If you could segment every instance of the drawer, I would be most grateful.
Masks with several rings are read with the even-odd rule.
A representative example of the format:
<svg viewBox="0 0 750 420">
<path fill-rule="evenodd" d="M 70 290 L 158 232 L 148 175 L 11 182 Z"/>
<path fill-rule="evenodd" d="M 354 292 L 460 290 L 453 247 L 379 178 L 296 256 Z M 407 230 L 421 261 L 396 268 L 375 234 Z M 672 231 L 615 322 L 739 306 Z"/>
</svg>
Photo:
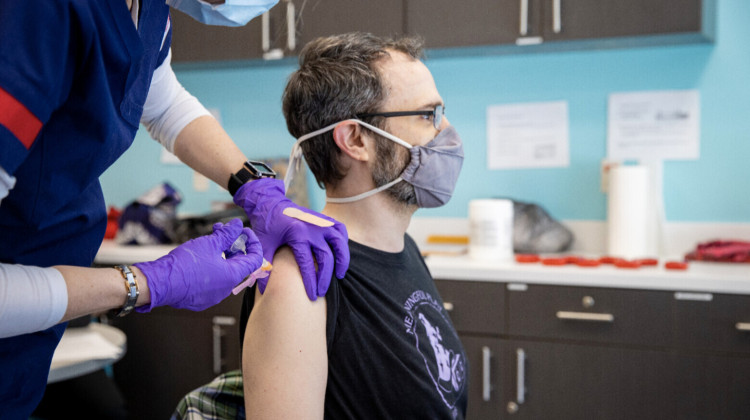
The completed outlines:
<svg viewBox="0 0 750 420">
<path fill-rule="evenodd" d="M 456 329 L 460 333 L 503 334 L 505 325 L 505 284 L 501 283 L 445 280 L 436 280 L 435 283 Z"/>
<path fill-rule="evenodd" d="M 515 284 L 511 282 L 508 286 L 508 334 L 518 336 L 655 346 L 667 346 L 672 344 L 671 310 L 674 300 L 670 292 L 598 288 Z"/>
<path fill-rule="evenodd" d="M 675 332 L 677 343 L 680 347 L 685 347 L 703 350 L 750 353 L 750 296 L 704 293 L 675 293 Z"/>
</svg>

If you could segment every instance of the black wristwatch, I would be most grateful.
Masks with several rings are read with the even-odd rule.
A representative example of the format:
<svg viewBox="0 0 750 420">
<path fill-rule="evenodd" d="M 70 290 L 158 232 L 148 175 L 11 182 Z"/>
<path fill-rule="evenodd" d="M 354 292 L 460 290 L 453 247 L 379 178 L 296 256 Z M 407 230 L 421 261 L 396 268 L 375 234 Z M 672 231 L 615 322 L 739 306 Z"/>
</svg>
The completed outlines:
<svg viewBox="0 0 750 420">
<path fill-rule="evenodd" d="M 265 178 L 276 178 L 276 172 L 269 166 L 262 162 L 247 160 L 242 167 L 237 173 L 231 175 L 228 184 L 228 190 L 231 195 L 234 196 L 238 188 L 250 180 Z"/>
</svg>

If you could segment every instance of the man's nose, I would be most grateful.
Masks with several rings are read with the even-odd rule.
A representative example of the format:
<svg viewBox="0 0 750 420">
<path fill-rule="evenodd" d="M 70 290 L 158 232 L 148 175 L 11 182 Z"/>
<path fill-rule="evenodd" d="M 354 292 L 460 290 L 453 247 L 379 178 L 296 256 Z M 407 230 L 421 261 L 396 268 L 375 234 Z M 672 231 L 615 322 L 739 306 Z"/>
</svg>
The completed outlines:
<svg viewBox="0 0 750 420">
<path fill-rule="evenodd" d="M 447 117 L 443 116 L 442 120 L 440 124 L 439 131 L 441 131 L 450 126 L 450 123 Z"/>
</svg>

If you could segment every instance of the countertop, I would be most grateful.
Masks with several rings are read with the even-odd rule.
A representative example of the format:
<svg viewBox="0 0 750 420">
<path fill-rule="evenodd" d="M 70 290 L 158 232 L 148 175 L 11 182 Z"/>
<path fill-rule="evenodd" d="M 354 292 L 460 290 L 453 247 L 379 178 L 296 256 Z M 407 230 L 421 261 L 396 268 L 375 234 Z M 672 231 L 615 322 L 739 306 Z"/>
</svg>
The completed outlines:
<svg viewBox="0 0 750 420">
<path fill-rule="evenodd" d="M 487 281 L 519 283 L 638 289 L 739 294 L 750 294 L 750 264 L 742 263 L 725 263 L 691 262 L 686 271 L 666 270 L 662 260 L 656 267 L 643 267 L 636 269 L 617 268 L 610 265 L 603 265 L 596 267 L 579 267 L 574 265 L 558 266 L 548 266 L 537 263 L 520 264 L 514 261 L 476 261 L 465 255 L 453 256 L 431 255 L 426 258 L 427 265 L 435 279 Z M 168 253 L 175 246 L 171 245 L 143 246 L 121 246 L 105 239 L 95 259 L 95 263 L 105 265 L 154 260 Z"/>
<path fill-rule="evenodd" d="M 673 291 L 742 294 L 750 294 L 750 264 L 738 263 L 689 262 L 687 270 L 670 270 L 664 268 L 664 263 L 675 259 L 661 260 L 657 266 L 645 266 L 638 268 L 618 268 L 612 265 L 604 264 L 597 267 L 580 267 L 575 265 L 549 266 L 538 263 L 518 263 L 514 261 L 480 261 L 472 259 L 466 255 L 454 256 L 431 255 L 425 259 L 434 279 L 467 280 L 480 281 L 598 287 L 660 290 Z"/>
</svg>

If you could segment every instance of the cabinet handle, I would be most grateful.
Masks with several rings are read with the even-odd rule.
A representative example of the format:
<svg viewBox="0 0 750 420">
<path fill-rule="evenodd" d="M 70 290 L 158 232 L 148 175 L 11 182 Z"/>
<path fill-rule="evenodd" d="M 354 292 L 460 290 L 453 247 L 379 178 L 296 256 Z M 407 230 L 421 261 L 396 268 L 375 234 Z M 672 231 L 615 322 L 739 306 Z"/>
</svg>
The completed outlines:
<svg viewBox="0 0 750 420">
<path fill-rule="evenodd" d="M 212 327 L 213 333 L 213 370 L 214 374 L 218 374 L 222 373 L 223 367 L 223 363 L 221 339 L 224 334 L 222 330 L 222 326 L 231 326 L 235 325 L 236 321 L 234 317 L 220 316 L 215 316 L 212 321 L 213 325 Z"/>
<path fill-rule="evenodd" d="M 483 401 L 487 402 L 490 401 L 491 396 L 490 395 L 491 390 L 490 373 L 491 375 L 490 367 L 491 351 L 489 347 L 483 345 L 482 350 L 482 395 Z"/>
<path fill-rule="evenodd" d="M 739 331 L 750 331 L 750 323 L 741 322 L 737 322 L 739 323 L 736 323 L 736 329 Z"/>
<path fill-rule="evenodd" d="M 454 304 L 451 302 L 444 302 L 443 305 L 444 309 L 449 312 L 453 311 L 454 307 Z"/>
<path fill-rule="evenodd" d="M 520 35 L 525 36 L 528 34 L 528 21 L 529 15 L 528 4 L 528 0 L 520 0 L 520 24 L 519 31 Z"/>
<path fill-rule="evenodd" d="M 567 320 L 585 321 L 600 322 L 613 322 L 614 318 L 613 314 L 601 313 L 573 312 L 567 311 L 559 311 L 555 314 L 558 319 Z"/>
<path fill-rule="evenodd" d="M 517 356 L 517 379 L 516 388 L 517 396 L 516 400 L 517 404 L 523 404 L 525 401 L 525 364 L 526 358 L 525 351 L 520 348 L 516 350 Z"/>
<path fill-rule="evenodd" d="M 552 0 L 553 14 L 553 33 L 561 33 L 561 0 Z"/>
<path fill-rule="evenodd" d="M 296 35 L 295 12 L 295 6 L 292 1 L 288 1 L 286 10 L 287 16 L 287 47 L 290 51 L 294 51 L 296 48 Z"/>
<path fill-rule="evenodd" d="M 267 53 L 270 49 L 270 11 L 266 11 L 268 12 L 263 13 L 261 17 L 262 29 L 262 51 Z"/>
</svg>

